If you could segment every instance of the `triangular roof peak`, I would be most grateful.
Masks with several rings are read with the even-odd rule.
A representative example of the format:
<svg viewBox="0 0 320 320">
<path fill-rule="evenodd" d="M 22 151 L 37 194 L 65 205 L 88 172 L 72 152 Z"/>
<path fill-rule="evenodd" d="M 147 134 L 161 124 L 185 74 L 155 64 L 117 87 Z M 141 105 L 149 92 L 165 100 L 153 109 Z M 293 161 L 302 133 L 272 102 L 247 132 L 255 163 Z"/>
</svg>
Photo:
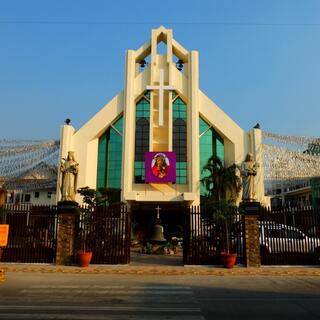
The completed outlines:
<svg viewBox="0 0 320 320">
<path fill-rule="evenodd" d="M 169 36 L 171 39 L 173 34 L 172 29 L 168 29 L 161 25 L 160 27 L 156 29 L 152 29 L 151 36 L 152 40 L 155 36 L 157 43 L 158 43 L 162 41 L 167 44 Z"/>
<path fill-rule="evenodd" d="M 153 55 L 157 54 L 157 46 L 160 41 L 164 42 L 167 46 L 167 50 L 168 60 L 174 53 L 179 59 L 187 60 L 187 56 L 189 52 L 178 42 L 173 38 L 173 33 L 172 29 L 167 29 L 162 25 L 157 28 L 151 30 L 151 40 L 147 42 L 139 48 L 136 52 L 136 57 L 137 61 L 142 60 L 151 53 Z"/>
<path fill-rule="evenodd" d="M 172 34 L 172 29 L 168 29 L 166 28 L 162 25 L 160 26 L 156 29 L 152 29 L 152 31 L 155 31 L 159 33 L 166 33 L 171 32 Z"/>
</svg>

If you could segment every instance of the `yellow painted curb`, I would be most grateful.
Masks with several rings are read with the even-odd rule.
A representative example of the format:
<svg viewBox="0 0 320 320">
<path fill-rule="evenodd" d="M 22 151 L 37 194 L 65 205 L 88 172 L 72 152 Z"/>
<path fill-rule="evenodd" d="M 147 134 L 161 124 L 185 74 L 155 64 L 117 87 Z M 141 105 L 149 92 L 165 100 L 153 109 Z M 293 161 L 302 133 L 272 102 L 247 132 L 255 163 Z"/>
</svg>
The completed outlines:
<svg viewBox="0 0 320 320">
<path fill-rule="evenodd" d="M 320 276 L 320 267 L 308 268 L 271 268 L 235 268 L 230 270 L 228 269 L 210 267 L 202 268 L 189 267 L 173 268 L 165 268 L 161 267 L 157 269 L 153 267 L 105 267 L 100 268 L 96 267 L 83 268 L 77 267 L 65 267 L 67 268 L 50 266 L 46 267 L 40 267 L 32 266 L 28 267 L 24 266 L 14 266 L 6 265 L 1 269 L 3 273 L 5 272 L 13 272 L 26 273 L 30 272 L 74 274 L 111 274 L 126 275 L 124 274 L 141 276 L 148 275 L 158 275 L 175 276 L 182 275 L 199 276 L 203 275 L 222 276 L 247 276 L 251 277 L 258 276 L 272 276 L 279 277 L 283 276 L 292 277 Z"/>
<path fill-rule="evenodd" d="M 5 282 L 6 281 L 5 272 L 3 269 L 0 269 L 0 283 L 3 282 Z"/>
</svg>

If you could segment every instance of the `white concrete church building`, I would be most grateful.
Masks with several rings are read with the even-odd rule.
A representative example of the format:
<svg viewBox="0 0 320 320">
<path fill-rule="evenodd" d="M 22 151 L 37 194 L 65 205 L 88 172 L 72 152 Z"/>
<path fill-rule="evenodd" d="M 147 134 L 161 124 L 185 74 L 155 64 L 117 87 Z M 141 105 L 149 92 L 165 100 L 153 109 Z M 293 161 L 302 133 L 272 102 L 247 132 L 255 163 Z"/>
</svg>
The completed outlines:
<svg viewBox="0 0 320 320">
<path fill-rule="evenodd" d="M 249 151 L 261 165 L 256 179 L 257 183 L 258 200 L 264 202 L 261 129 L 255 129 L 245 132 L 208 97 L 199 89 L 199 71 L 198 52 L 187 50 L 173 38 L 173 31 L 162 26 L 151 31 L 151 40 L 136 50 L 127 50 L 126 57 L 124 89 L 119 93 L 82 127 L 78 131 L 70 125 L 64 125 L 61 132 L 60 158 L 66 158 L 68 151 L 74 151 L 75 159 L 79 164 L 78 188 L 88 186 L 92 188 L 118 188 L 120 199 L 130 205 L 165 205 L 174 206 L 178 204 L 198 205 L 204 190 L 200 183 L 203 166 L 212 154 L 219 156 L 226 166 L 242 163 Z M 164 183 L 146 181 L 145 152 L 175 153 L 175 180 Z M 157 50 L 159 42 L 164 42 L 166 46 L 166 54 L 159 54 Z M 58 187 L 57 192 L 57 201 L 60 200 L 60 192 Z M 81 202 L 80 195 L 76 201 Z"/>
</svg>

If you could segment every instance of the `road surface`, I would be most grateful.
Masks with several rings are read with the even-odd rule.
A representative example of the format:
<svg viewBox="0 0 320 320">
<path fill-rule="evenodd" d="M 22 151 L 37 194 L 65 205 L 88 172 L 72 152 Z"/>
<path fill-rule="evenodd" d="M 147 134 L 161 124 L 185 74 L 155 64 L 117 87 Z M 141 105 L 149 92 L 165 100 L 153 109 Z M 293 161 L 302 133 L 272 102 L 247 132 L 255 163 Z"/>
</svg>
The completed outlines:
<svg viewBox="0 0 320 320">
<path fill-rule="evenodd" d="M 260 277 L 228 276 L 224 277 L 210 276 L 159 276 L 125 275 L 42 273 L 7 273 L 7 282 L 0 284 L 0 319 L 10 320 L 15 319 L 67 319 L 89 319 L 142 320 L 146 319 L 161 320 L 176 320 L 247 319 L 279 319 L 320 320 L 320 279 L 316 277 Z"/>
</svg>

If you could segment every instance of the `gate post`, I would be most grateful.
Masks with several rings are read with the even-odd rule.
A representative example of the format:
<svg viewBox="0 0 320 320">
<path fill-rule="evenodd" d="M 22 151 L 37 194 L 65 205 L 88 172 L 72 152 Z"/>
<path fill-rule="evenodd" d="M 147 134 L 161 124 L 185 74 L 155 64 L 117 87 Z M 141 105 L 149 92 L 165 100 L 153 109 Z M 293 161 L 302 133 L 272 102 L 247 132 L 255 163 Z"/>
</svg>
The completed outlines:
<svg viewBox="0 0 320 320">
<path fill-rule="evenodd" d="M 260 206 L 260 202 L 242 202 L 241 207 L 244 212 L 244 243 L 245 265 L 247 267 L 261 267 L 260 242 L 259 220 Z"/>
<path fill-rule="evenodd" d="M 183 233 L 184 231 L 183 238 L 183 263 L 184 265 L 191 264 L 190 259 L 190 244 L 191 230 L 190 226 L 191 222 L 191 213 L 192 207 L 185 206 L 184 209 L 184 228 Z"/>
<path fill-rule="evenodd" d="M 73 263 L 74 257 L 75 233 L 76 223 L 76 218 L 78 210 L 78 203 L 71 201 L 64 201 L 58 203 L 57 224 L 57 237 L 56 260 L 56 264 L 61 265 L 69 265 Z"/>
</svg>

